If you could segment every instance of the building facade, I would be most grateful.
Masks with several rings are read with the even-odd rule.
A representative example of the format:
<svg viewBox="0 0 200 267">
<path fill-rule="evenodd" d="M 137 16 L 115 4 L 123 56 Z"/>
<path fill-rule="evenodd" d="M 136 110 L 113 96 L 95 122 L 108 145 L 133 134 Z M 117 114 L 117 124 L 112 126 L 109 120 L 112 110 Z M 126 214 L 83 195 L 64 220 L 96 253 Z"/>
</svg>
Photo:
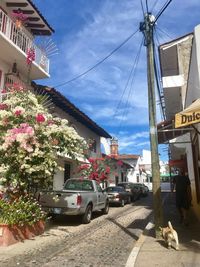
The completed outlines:
<svg viewBox="0 0 200 267">
<path fill-rule="evenodd" d="M 192 199 L 193 209 L 200 220 L 200 154 L 199 137 L 200 131 L 199 120 L 196 121 L 192 118 L 197 118 L 200 111 L 200 103 L 199 105 L 200 92 L 200 25 L 195 27 L 194 32 L 160 46 L 159 50 L 160 56 L 160 61 L 163 85 L 166 119 L 168 120 L 158 124 L 158 135 L 159 143 L 164 143 L 169 144 L 169 152 L 170 158 L 169 165 L 172 171 L 176 171 L 178 168 L 188 172 L 191 183 L 192 193 Z M 187 116 L 183 114 L 190 110 L 189 120 L 183 125 L 178 126 L 177 118 L 182 116 L 182 124 Z"/>
</svg>

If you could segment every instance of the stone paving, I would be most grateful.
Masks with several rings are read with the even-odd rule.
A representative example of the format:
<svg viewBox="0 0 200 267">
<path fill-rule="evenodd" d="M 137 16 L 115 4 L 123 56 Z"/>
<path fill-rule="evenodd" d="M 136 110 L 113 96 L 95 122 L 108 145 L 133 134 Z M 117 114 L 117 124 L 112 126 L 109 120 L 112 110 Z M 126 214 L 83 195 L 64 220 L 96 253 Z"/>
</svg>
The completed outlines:
<svg viewBox="0 0 200 267">
<path fill-rule="evenodd" d="M 55 223 L 41 236 L 34 238 L 34 240 L 27 240 L 23 243 L 19 243 L 5 248 L 1 248 L 0 253 L 0 267 L 7 267 L 22 266 L 26 267 L 41 266 L 45 267 L 64 266 L 75 267 L 94 266 L 114 266 L 118 267 L 125 266 L 128 256 L 140 234 L 141 234 L 148 220 L 148 217 L 151 212 L 151 196 L 140 200 L 133 204 L 127 205 L 124 207 L 112 207 L 108 215 L 101 216 L 97 213 L 91 223 L 87 225 L 82 225 L 76 220 L 72 220 L 67 222 L 59 221 Z"/>
</svg>

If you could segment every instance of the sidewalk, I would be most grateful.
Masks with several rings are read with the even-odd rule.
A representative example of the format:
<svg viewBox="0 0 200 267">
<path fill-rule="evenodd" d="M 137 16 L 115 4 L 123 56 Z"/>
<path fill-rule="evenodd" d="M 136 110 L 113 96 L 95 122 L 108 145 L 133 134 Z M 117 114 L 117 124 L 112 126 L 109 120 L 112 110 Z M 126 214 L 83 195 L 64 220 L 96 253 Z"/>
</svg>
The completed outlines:
<svg viewBox="0 0 200 267">
<path fill-rule="evenodd" d="M 178 214 L 175 205 L 175 198 L 174 194 L 169 194 L 164 203 L 164 225 L 167 226 L 167 222 L 170 220 L 174 228 L 177 232 L 179 237 L 179 251 L 176 251 L 174 248 L 168 249 L 163 239 L 157 240 L 154 236 L 154 229 L 145 230 L 143 236 L 139 239 L 137 244 L 139 252 L 138 253 L 135 262 L 134 267 L 196 267 L 200 267 L 200 224 L 191 212 L 189 215 L 190 225 L 186 227 L 186 226 L 180 224 L 178 220 Z"/>
</svg>

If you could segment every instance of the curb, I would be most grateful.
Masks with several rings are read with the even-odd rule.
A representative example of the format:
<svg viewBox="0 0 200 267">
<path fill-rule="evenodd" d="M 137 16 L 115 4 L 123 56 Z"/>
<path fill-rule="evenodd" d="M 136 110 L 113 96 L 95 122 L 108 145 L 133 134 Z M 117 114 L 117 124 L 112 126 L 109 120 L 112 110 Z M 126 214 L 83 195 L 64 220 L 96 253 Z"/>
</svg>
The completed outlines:
<svg viewBox="0 0 200 267">
<path fill-rule="evenodd" d="M 149 230 L 151 230 L 154 226 L 155 225 L 151 222 L 149 222 L 146 226 L 143 232 L 140 236 L 138 240 L 136 242 L 133 249 L 132 250 L 126 263 L 125 267 L 132 267 L 134 266 L 139 252 L 145 240 L 147 235 L 148 235 Z"/>
<path fill-rule="evenodd" d="M 136 260 L 139 252 L 142 246 L 145 241 L 146 237 L 148 236 L 148 232 L 154 227 L 154 224 L 150 221 L 152 221 L 153 214 L 153 210 L 150 216 L 151 218 L 149 222 L 146 226 L 142 233 L 141 234 L 139 238 L 136 242 L 133 249 L 132 250 L 130 254 L 126 263 L 125 267 L 134 267 L 135 265 Z M 169 197 L 170 193 L 168 193 L 165 197 L 162 202 L 162 204 L 163 206 L 165 202 L 168 197 Z"/>
</svg>

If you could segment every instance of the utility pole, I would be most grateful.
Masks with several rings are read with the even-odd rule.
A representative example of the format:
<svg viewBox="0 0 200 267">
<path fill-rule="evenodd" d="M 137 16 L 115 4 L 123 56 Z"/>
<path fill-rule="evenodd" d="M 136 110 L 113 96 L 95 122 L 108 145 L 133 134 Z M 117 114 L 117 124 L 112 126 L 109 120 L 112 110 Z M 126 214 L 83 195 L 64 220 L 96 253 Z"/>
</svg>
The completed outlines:
<svg viewBox="0 0 200 267">
<path fill-rule="evenodd" d="M 142 31 L 145 39 L 144 44 L 146 46 L 147 56 L 147 68 L 148 90 L 148 97 L 149 119 L 150 140 L 151 148 L 151 163 L 152 171 L 153 193 L 153 206 L 154 212 L 155 234 L 156 238 L 160 238 L 160 232 L 159 227 L 163 225 L 162 202 L 161 196 L 160 179 L 160 168 L 159 164 L 158 145 L 157 133 L 156 112 L 155 86 L 154 81 L 155 74 L 154 65 L 154 58 L 153 35 L 153 28 L 155 24 L 155 17 L 151 15 L 148 11 L 144 16 L 144 22 L 140 22 L 140 31 Z"/>
</svg>

